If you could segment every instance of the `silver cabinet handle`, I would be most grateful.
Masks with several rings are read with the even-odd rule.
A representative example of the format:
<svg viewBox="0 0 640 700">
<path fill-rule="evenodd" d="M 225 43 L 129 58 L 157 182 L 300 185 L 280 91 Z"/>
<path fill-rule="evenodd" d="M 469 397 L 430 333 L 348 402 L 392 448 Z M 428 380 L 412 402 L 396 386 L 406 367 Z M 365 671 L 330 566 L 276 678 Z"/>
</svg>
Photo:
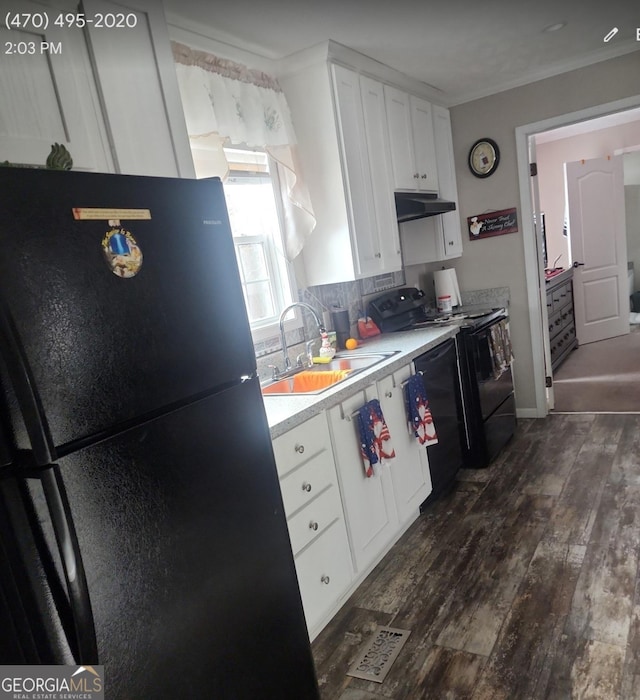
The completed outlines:
<svg viewBox="0 0 640 700">
<path fill-rule="evenodd" d="M 393 394 L 392 391 L 388 391 L 386 392 L 385 393 L 385 397 L 390 398 L 394 395 Z"/>
<path fill-rule="evenodd" d="M 309 528 L 314 531 L 317 531 L 319 527 L 319 525 L 317 522 L 313 521 L 312 520 L 309 524 Z"/>
<path fill-rule="evenodd" d="M 300 444 L 296 444 L 294 448 L 297 453 L 302 454 L 303 454 L 305 450 L 304 445 Z"/>
<path fill-rule="evenodd" d="M 375 254 L 374 257 L 379 258 L 381 258 L 381 253 L 379 252 Z"/>
<path fill-rule="evenodd" d="M 328 585 L 330 582 L 330 577 L 327 575 L 322 575 L 320 580 L 323 584 Z"/>
<path fill-rule="evenodd" d="M 308 493 L 309 492 L 312 490 L 312 487 L 310 483 L 304 482 L 303 482 L 302 486 L 302 490 Z"/>
</svg>

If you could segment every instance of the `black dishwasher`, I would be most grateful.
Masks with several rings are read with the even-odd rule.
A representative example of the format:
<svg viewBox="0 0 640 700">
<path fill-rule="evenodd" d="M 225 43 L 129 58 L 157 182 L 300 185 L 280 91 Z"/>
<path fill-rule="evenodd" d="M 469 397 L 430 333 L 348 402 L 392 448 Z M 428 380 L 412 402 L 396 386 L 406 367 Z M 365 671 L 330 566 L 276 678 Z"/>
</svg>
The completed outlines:
<svg viewBox="0 0 640 700">
<path fill-rule="evenodd" d="M 416 372 L 421 374 L 439 443 L 427 447 L 428 458 L 432 484 L 432 493 L 422 505 L 421 509 L 452 489 L 456 480 L 456 475 L 462 463 L 461 437 L 464 429 L 457 346 L 455 339 L 449 339 L 430 351 L 414 359 Z"/>
</svg>

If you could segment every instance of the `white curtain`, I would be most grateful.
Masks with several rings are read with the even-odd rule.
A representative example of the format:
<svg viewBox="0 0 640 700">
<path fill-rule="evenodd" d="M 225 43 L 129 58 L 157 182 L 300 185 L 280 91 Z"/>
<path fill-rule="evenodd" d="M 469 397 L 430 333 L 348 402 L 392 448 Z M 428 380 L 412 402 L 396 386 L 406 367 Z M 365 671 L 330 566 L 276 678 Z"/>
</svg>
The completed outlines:
<svg viewBox="0 0 640 700">
<path fill-rule="evenodd" d="M 285 218 L 285 247 L 288 260 L 292 260 L 301 252 L 306 238 L 315 226 L 315 219 L 307 188 L 302 179 L 296 153 L 296 140 L 288 105 L 280 87 L 275 79 L 264 73 L 201 51 L 196 51 L 182 44 L 171 42 L 188 132 L 193 143 L 203 142 L 221 165 L 221 177 L 228 171 L 221 145 L 227 140 L 232 144 L 264 148 L 276 162 L 282 187 Z"/>
</svg>

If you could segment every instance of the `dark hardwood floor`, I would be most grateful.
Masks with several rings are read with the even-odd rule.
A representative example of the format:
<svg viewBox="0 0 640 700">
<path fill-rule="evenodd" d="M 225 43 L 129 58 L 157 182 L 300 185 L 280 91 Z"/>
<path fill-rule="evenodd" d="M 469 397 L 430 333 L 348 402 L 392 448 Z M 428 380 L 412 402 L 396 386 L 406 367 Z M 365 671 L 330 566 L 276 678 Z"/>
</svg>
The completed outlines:
<svg viewBox="0 0 640 700">
<path fill-rule="evenodd" d="M 546 699 L 557 700 L 635 700 L 640 694 L 640 415 L 575 414 L 520 421 L 514 438 L 489 470 L 461 471 L 456 489 L 421 515 L 314 642 L 313 648 L 323 700 L 435 699 L 512 700 Z M 409 638 L 382 685 L 346 676 L 346 672 L 378 624 L 412 630 Z"/>
</svg>

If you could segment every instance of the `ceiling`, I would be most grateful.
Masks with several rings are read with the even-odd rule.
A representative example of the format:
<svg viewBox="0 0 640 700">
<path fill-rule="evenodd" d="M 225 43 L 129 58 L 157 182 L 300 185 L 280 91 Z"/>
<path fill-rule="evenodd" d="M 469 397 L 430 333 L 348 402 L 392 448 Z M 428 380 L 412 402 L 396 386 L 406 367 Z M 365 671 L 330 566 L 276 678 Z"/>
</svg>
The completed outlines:
<svg viewBox="0 0 640 700">
<path fill-rule="evenodd" d="M 451 106 L 632 51 L 640 51 L 640 42 L 636 40 L 636 28 L 640 26 L 640 14 L 637 3 L 630 0 L 486 0 L 331 0 L 230 0 L 223 5 L 202 0 L 164 0 L 169 19 L 182 18 L 188 21 L 181 26 L 267 58 L 276 60 L 330 39 L 366 55 L 442 91 L 444 101 Z M 559 31 L 543 31 L 558 22 L 567 24 Z M 603 39 L 615 26 L 619 31 L 608 43 Z"/>
</svg>

